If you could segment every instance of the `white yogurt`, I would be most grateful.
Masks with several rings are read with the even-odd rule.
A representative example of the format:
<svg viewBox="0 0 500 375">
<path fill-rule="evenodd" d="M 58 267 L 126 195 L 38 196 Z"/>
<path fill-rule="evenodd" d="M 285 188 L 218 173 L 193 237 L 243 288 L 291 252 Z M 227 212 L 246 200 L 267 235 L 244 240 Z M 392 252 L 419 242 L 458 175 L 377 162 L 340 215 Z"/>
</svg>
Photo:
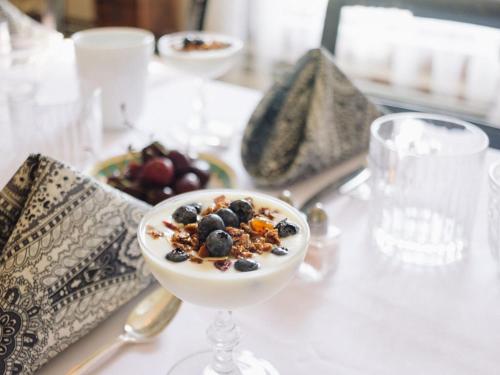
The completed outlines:
<svg viewBox="0 0 500 375">
<path fill-rule="evenodd" d="M 205 306 L 227 309 L 232 309 L 261 302 L 269 298 L 283 288 L 297 270 L 304 258 L 309 240 L 309 229 L 305 220 L 299 212 L 284 202 L 263 194 L 247 191 L 225 190 L 205 190 L 180 195 L 169 199 L 158 205 L 144 217 L 140 224 L 138 236 L 143 254 L 152 272 L 161 284 L 183 300 Z M 228 270 L 223 272 L 215 268 L 212 262 L 206 260 L 201 264 L 188 261 L 177 263 L 166 260 L 164 256 L 174 248 L 168 239 L 172 233 L 161 221 L 165 220 L 173 222 L 172 213 L 182 205 L 196 202 L 202 204 L 204 208 L 213 205 L 213 198 L 224 194 L 230 201 L 251 197 L 256 208 L 265 207 L 279 211 L 277 218 L 282 216 L 300 227 L 298 234 L 282 239 L 282 246 L 288 248 L 289 254 L 282 256 L 277 256 L 271 253 L 257 254 L 252 258 L 261 264 L 259 270 L 248 272 L 241 272 L 234 269 L 234 262 Z M 155 239 L 146 233 L 149 225 L 165 233 L 166 236 Z"/>
</svg>

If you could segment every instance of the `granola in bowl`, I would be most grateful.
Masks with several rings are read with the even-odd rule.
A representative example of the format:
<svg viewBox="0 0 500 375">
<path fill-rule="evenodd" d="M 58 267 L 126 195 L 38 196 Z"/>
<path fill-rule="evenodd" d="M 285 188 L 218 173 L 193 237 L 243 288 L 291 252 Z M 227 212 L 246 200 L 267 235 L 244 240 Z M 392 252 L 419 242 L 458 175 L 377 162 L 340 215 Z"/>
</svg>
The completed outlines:
<svg viewBox="0 0 500 375">
<path fill-rule="evenodd" d="M 173 221 L 163 220 L 162 224 L 168 230 L 167 234 L 150 226 L 148 235 L 155 239 L 166 236 L 173 249 L 164 256 L 167 261 L 178 263 L 186 261 L 201 264 L 208 261 L 217 269 L 224 273 L 231 267 L 240 272 L 248 272 L 258 270 L 261 266 L 259 256 L 265 254 L 271 254 L 278 257 L 287 255 L 289 251 L 282 243 L 282 239 L 299 233 L 299 227 L 291 222 L 276 209 L 264 206 L 257 206 L 251 197 L 247 197 L 230 201 L 225 195 L 219 195 L 213 199 L 213 203 L 205 207 L 198 203 L 191 203 L 179 206 L 172 214 Z"/>
</svg>

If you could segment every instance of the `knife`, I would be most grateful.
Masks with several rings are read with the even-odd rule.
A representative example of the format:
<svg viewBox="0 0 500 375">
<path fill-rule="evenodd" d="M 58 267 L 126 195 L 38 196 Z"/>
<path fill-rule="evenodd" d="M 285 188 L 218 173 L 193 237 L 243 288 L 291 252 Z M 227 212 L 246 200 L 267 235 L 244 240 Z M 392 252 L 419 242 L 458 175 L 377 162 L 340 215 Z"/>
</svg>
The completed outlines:
<svg viewBox="0 0 500 375">
<path fill-rule="evenodd" d="M 336 196 L 348 194 L 360 186 L 368 180 L 371 174 L 369 170 L 364 166 L 363 166 L 337 179 L 309 198 L 300 206 L 299 210 L 306 213 L 316 203 L 320 201 L 325 197 L 333 193 Z"/>
</svg>

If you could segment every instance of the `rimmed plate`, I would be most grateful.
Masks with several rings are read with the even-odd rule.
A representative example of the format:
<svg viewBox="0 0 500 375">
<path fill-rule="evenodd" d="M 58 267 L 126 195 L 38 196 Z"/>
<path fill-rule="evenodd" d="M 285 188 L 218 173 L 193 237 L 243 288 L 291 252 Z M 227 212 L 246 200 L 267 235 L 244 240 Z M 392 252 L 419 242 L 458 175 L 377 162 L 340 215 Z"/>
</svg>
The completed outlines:
<svg viewBox="0 0 500 375">
<path fill-rule="evenodd" d="M 133 161 L 140 161 L 141 157 L 141 153 L 137 151 L 134 151 L 107 159 L 97 163 L 88 171 L 89 175 L 103 182 L 106 182 L 108 177 L 123 172 L 129 163 Z M 209 163 L 211 171 L 211 177 L 209 182 L 207 188 L 236 188 L 236 175 L 233 169 L 227 164 L 213 155 L 205 153 L 199 153 L 198 158 Z"/>
</svg>

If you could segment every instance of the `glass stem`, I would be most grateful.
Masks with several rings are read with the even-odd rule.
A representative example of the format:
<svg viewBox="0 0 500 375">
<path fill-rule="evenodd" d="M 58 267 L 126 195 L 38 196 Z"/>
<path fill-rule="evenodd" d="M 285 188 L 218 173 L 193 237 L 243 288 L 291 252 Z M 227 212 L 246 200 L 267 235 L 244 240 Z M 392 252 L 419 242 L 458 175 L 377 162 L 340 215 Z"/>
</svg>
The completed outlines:
<svg viewBox="0 0 500 375">
<path fill-rule="evenodd" d="M 188 120 L 187 126 L 191 133 L 186 137 L 185 144 L 186 152 L 191 155 L 194 155 L 203 142 L 207 128 L 206 117 L 206 104 L 205 91 L 206 79 L 201 78 L 197 78 L 194 97 L 192 104 L 192 112 Z"/>
<path fill-rule="evenodd" d="M 206 80 L 202 78 L 198 78 L 196 82 L 196 90 L 195 97 L 193 103 L 193 117 L 191 123 L 191 127 L 195 130 L 200 130 L 204 131 L 206 127 L 206 105 L 205 90 Z"/>
<path fill-rule="evenodd" d="M 207 337 L 212 346 L 213 356 L 211 366 L 213 371 L 218 374 L 239 374 L 239 371 L 234 360 L 234 348 L 238 345 L 240 337 L 240 333 L 232 318 L 232 311 L 218 311 L 213 322 L 207 331 Z"/>
</svg>

